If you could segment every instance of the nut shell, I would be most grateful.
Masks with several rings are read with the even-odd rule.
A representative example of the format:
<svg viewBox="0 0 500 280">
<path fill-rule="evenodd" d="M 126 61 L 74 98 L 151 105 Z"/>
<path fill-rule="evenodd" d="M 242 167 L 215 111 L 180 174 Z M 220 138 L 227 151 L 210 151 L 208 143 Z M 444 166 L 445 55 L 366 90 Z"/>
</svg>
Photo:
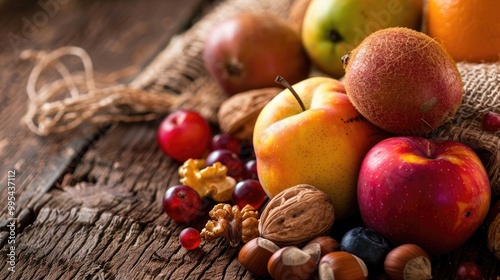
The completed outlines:
<svg viewBox="0 0 500 280">
<path fill-rule="evenodd" d="M 497 214 L 496 216 L 491 223 L 488 228 L 488 248 L 495 256 L 499 261 L 500 259 L 500 214 Z"/>
<path fill-rule="evenodd" d="M 271 87 L 247 91 L 236 94 L 224 101 L 221 105 L 218 112 L 218 122 L 222 132 L 227 133 L 241 140 L 251 139 L 253 134 L 253 130 L 258 116 L 263 107 L 275 96 L 283 89 L 276 87 Z"/>
<path fill-rule="evenodd" d="M 303 251 L 310 255 L 314 259 L 316 264 L 318 264 L 322 256 L 321 255 L 321 247 L 319 243 L 310 243 L 312 244 L 308 244 L 302 248 L 302 252 Z"/>
<path fill-rule="evenodd" d="M 296 247 L 288 246 L 281 249 L 274 253 L 269 260 L 267 268 L 269 273 L 273 279 L 277 280 L 294 279 L 301 280 L 299 279 L 310 280 L 315 278 L 317 267 L 316 260 L 307 253 Z"/>
<path fill-rule="evenodd" d="M 412 244 L 405 244 L 395 248 L 389 252 L 384 261 L 384 268 L 386 273 L 391 279 L 398 280 L 413 280 L 432 279 L 431 262 L 428 254 L 423 249 L 416 245 Z"/>
<path fill-rule="evenodd" d="M 363 261 L 359 258 L 347 252 L 340 251 L 336 252 L 333 252 L 326 255 L 320 260 L 319 267 L 319 280 L 363 280 L 367 279 L 368 275 L 368 270 L 366 266 Z"/>
<path fill-rule="evenodd" d="M 279 246 L 302 246 L 314 238 L 323 235 L 327 234 L 330 230 L 335 220 L 334 209 L 330 201 L 330 196 L 314 187 L 310 185 L 302 184 L 284 190 L 271 199 L 262 213 L 259 222 L 259 231 L 261 236 L 272 241 Z"/>
<path fill-rule="evenodd" d="M 270 276 L 267 269 L 267 265 L 269 260 L 274 253 L 279 250 L 279 247 L 270 241 L 263 238 L 258 237 L 251 240 L 242 247 L 238 255 L 238 260 L 241 265 L 247 270 L 257 276 L 264 277 L 268 277 Z"/>
<path fill-rule="evenodd" d="M 320 249 L 320 258 L 329 253 L 340 250 L 340 244 L 333 238 L 329 236 L 319 236 L 308 242 L 304 248 L 303 249 L 303 250 L 307 249 L 305 248 L 314 244 L 318 244 Z"/>
</svg>

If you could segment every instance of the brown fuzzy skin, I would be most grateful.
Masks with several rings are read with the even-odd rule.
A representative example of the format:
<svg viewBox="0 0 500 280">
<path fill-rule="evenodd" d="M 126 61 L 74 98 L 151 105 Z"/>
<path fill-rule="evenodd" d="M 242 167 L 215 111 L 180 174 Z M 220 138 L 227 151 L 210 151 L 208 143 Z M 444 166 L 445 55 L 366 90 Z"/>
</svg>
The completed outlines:
<svg viewBox="0 0 500 280">
<path fill-rule="evenodd" d="M 387 131 L 402 135 L 423 135 L 435 129 L 452 118 L 461 104 L 463 93 L 463 87 L 460 75 L 454 61 L 440 44 L 425 34 L 410 29 L 397 27 L 384 29 L 376 32 L 369 36 L 349 54 L 344 62 L 346 71 L 345 80 L 346 91 L 350 100 L 358 111 L 372 123 Z"/>
</svg>

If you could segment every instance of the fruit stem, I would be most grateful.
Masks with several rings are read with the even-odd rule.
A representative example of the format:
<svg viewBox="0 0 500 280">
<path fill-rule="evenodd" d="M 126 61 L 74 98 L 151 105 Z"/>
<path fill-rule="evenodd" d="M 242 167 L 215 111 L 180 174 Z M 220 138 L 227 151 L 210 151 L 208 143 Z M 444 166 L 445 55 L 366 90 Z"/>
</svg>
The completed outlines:
<svg viewBox="0 0 500 280">
<path fill-rule="evenodd" d="M 346 68 L 349 60 L 350 52 L 348 52 L 348 53 L 341 57 L 341 59 L 343 66 L 344 70 Z"/>
<path fill-rule="evenodd" d="M 297 93 L 287 81 L 281 76 L 277 76 L 275 80 L 275 82 L 280 84 L 282 85 L 290 91 L 294 96 L 298 102 L 302 110 L 302 111 L 306 111 L 304 104 Z"/>
</svg>

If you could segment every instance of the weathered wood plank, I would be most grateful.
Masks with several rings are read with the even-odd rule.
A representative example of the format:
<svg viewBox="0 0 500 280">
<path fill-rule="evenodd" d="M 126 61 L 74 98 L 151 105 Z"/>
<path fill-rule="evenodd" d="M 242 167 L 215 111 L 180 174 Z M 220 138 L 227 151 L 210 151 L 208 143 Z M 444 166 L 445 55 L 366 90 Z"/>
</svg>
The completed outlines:
<svg viewBox="0 0 500 280">
<path fill-rule="evenodd" d="M 171 1 L 74 1 L 57 1 L 62 3 L 46 23 L 36 25 L 36 30 L 29 34 L 25 32 L 27 25 L 34 24 L 34 18 L 48 12 L 35 1 L 26 1 L 2 3 L 4 9 L 0 9 L 0 37 L 5 38 L 0 43 L 0 93 L 0 117 L 2 121 L 0 125 L 0 174 L 7 174 L 8 170 L 16 170 L 16 203 L 18 217 L 28 217 L 19 221 L 18 229 L 18 244 L 28 244 L 31 239 L 24 240 L 20 231 L 35 220 L 40 208 L 34 208 L 45 193 L 57 186 L 57 182 L 65 172 L 71 171 L 78 165 L 79 159 L 87 150 L 105 131 L 92 127 L 73 133 L 48 137 L 37 137 L 19 122 L 27 107 L 27 97 L 25 90 L 27 78 L 33 66 L 32 62 L 22 61 L 18 58 L 19 50 L 30 48 L 49 51 L 65 45 L 76 45 L 85 48 L 94 60 L 96 72 L 107 73 L 133 65 L 132 71 L 138 72 L 168 41 L 170 37 L 187 26 L 203 1 L 199 0 Z M 68 259 L 65 264 L 59 258 L 65 256 L 55 245 L 73 243 L 50 243 L 68 234 L 69 241 L 77 232 L 69 221 L 65 221 L 62 227 L 55 229 L 42 226 L 34 231 L 36 236 L 33 240 L 40 243 L 42 247 L 21 247 L 21 252 L 16 265 L 22 271 L 11 275 L 5 267 L 0 273 L 0 278 L 13 277 L 20 279 L 60 278 L 73 279 L 82 267 Z M 4 245 L 8 236 L 5 218 L 7 214 L 3 210 L 0 214 L 0 239 L 2 267 L 6 264 L 5 259 L 8 249 Z M 91 236 L 73 245 L 75 250 L 67 257 L 85 256 L 87 251 L 79 251 L 80 246 L 91 240 Z M 0 194 L 2 201 L 7 201 L 6 189 L 2 183 Z M 56 216 L 64 221 L 66 214 L 56 209 Z M 54 266 L 45 266 L 47 262 L 58 260 Z M 22 248 L 28 248 L 27 254 L 23 254 Z M 68 270 L 67 265 L 76 268 Z M 70 273 L 62 275 L 67 269 Z"/>
<path fill-rule="evenodd" d="M 24 91 L 28 76 L 33 66 L 33 62 L 21 61 L 18 57 L 19 51 L 29 48 L 44 50 L 50 50 L 67 45 L 76 45 L 85 48 L 94 60 L 96 72 L 107 73 L 131 66 L 135 67 L 135 73 L 156 54 L 168 41 L 170 37 L 185 28 L 203 1 L 199 0 L 173 1 L 162 1 L 158 0 L 145 2 L 136 0 L 130 1 L 82 1 L 68 0 L 62 1 L 52 0 L 41 3 L 59 3 L 57 8 L 52 8 L 52 12 L 37 1 L 26 1 L 22 4 L 5 4 L 6 9 L 0 11 L 0 36 L 7 39 L 0 41 L 0 63 L 2 67 L 0 77 L 0 92 L 2 92 L 0 106 L 0 132 L 0 174 L 7 174 L 8 170 L 17 170 L 16 187 L 18 212 L 31 207 L 43 194 L 49 190 L 65 171 L 74 167 L 78 159 L 99 136 L 99 130 L 92 128 L 62 135 L 47 137 L 38 137 L 19 123 L 26 110 L 28 97 Z M 1 196 L 6 197 L 5 188 L 1 188 Z M 0 219 L 6 214 L 1 212 Z"/>
<path fill-rule="evenodd" d="M 144 224 L 125 217 L 113 215 L 108 212 L 100 212 L 87 208 L 75 208 L 68 212 L 64 212 L 57 209 L 43 208 L 34 224 L 28 227 L 20 237 L 20 245 L 18 253 L 19 262 L 15 268 L 19 270 L 12 279 L 85 279 L 100 275 L 108 279 L 250 279 L 250 274 L 240 267 L 236 260 L 238 249 L 229 247 L 223 240 L 211 243 L 203 242 L 199 249 L 189 252 L 178 245 L 177 236 L 182 230 L 182 226 Z M 0 268 L 6 271 L 6 264 L 2 264 Z M 44 241 L 39 239 L 45 235 Z"/>
<path fill-rule="evenodd" d="M 161 222 L 164 222 L 166 217 L 162 217 L 161 200 L 165 191 L 170 184 L 179 180 L 177 173 L 178 163 L 173 162 L 156 147 L 155 136 L 156 123 L 129 124 L 125 128 L 112 130 L 109 136 L 96 143 L 95 147 L 84 156 L 70 178 L 67 185 L 46 194 L 35 204 L 35 209 L 46 207 L 56 208 L 66 212 L 75 207 L 87 207 L 102 211 L 107 211 L 145 223 L 152 222 L 161 217 Z"/>
</svg>

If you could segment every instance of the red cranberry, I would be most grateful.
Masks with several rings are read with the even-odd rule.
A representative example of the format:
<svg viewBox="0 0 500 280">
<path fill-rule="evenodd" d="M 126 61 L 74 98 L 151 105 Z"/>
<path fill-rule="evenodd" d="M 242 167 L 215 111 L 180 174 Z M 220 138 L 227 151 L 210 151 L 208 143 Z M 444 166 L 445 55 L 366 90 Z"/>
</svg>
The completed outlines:
<svg viewBox="0 0 500 280">
<path fill-rule="evenodd" d="M 473 262 L 464 262 L 459 265 L 457 269 L 456 275 L 456 279 L 459 280 L 482 280 L 482 276 L 481 271 L 478 265 Z"/>
<path fill-rule="evenodd" d="M 192 250 L 197 249 L 201 241 L 201 238 L 200 233 L 194 228 L 190 227 L 185 229 L 180 233 L 179 237 L 179 241 L 182 247 L 183 247 L 188 250 Z"/>
<path fill-rule="evenodd" d="M 229 150 L 238 155 L 240 152 L 240 141 L 232 136 L 228 134 L 216 134 L 212 139 L 212 150 L 216 150 L 223 149 Z"/>
<path fill-rule="evenodd" d="M 214 150 L 207 156 L 206 161 L 206 165 L 209 166 L 213 165 L 215 162 L 219 162 L 227 167 L 228 170 L 227 175 L 234 178 L 237 181 L 241 179 L 242 172 L 243 170 L 243 166 L 242 162 L 236 153 L 230 151 L 228 150 L 223 149 L 219 150 Z"/>
<path fill-rule="evenodd" d="M 163 201 L 163 207 L 168 216 L 174 220 L 178 222 L 189 222 L 194 220 L 200 215 L 202 207 L 202 201 L 198 193 L 193 189 L 187 186 L 182 185 L 178 185 L 170 188 L 166 191 Z"/>
<path fill-rule="evenodd" d="M 251 158 L 255 158 L 255 153 L 252 141 L 250 140 L 245 140 L 240 143 L 240 157 L 246 159 Z"/>
<path fill-rule="evenodd" d="M 258 178 L 256 160 L 252 159 L 245 163 L 243 169 L 243 179 L 253 179 L 258 180 Z"/>
<path fill-rule="evenodd" d="M 233 204 L 237 205 L 241 209 L 248 204 L 257 209 L 261 207 L 265 200 L 267 195 L 264 191 L 259 181 L 252 179 L 249 179 L 238 182 L 235 187 L 232 194 L 232 200 Z"/>
</svg>

